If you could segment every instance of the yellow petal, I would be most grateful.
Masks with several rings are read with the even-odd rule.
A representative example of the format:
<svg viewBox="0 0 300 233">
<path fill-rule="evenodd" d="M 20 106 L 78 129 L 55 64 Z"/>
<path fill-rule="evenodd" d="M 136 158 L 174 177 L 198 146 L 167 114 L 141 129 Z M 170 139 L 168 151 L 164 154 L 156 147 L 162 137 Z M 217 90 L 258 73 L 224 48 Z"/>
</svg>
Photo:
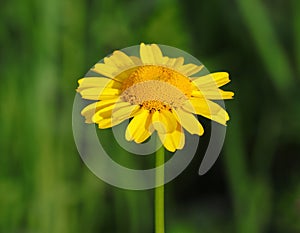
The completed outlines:
<svg viewBox="0 0 300 233">
<path fill-rule="evenodd" d="M 162 52 L 161 51 L 157 44 L 146 45 L 143 43 L 141 43 L 140 48 L 140 56 L 143 63 L 144 64 L 158 64 L 156 65 L 162 64 L 163 60 Z"/>
<path fill-rule="evenodd" d="M 136 66 L 135 60 L 128 56 L 123 52 L 121 51 L 116 50 L 118 51 L 114 51 L 112 55 L 108 57 L 104 58 L 104 63 L 97 63 L 92 70 L 93 71 L 103 75 L 110 78 L 119 81 L 123 81 L 118 79 L 116 76 L 123 72 Z"/>
<path fill-rule="evenodd" d="M 175 130 L 171 133 L 164 134 L 160 133 L 158 133 L 160 139 L 166 149 L 172 152 L 173 152 L 177 149 L 182 149 L 185 143 L 185 136 L 183 132 L 182 128 L 178 123 L 177 126 Z"/>
<path fill-rule="evenodd" d="M 110 119 L 112 118 L 105 118 L 107 119 L 102 119 L 97 122 L 95 123 L 97 123 L 99 128 L 102 129 L 110 128 L 121 123 L 123 121 L 125 121 L 121 119 L 115 120 Z"/>
<path fill-rule="evenodd" d="M 82 98 L 92 100 L 98 100 L 111 99 L 116 97 L 120 95 L 121 94 L 121 90 L 113 88 L 99 87 L 93 87 L 95 88 L 91 88 L 83 89 L 80 93 L 82 97 Z"/>
<path fill-rule="evenodd" d="M 135 56 L 130 56 L 130 58 L 133 62 L 135 66 L 139 66 L 143 65 L 143 64 L 140 58 Z"/>
<path fill-rule="evenodd" d="M 173 68 L 173 66 L 176 60 L 176 58 L 174 58 L 164 57 L 165 60 L 163 64 L 171 68 Z"/>
<path fill-rule="evenodd" d="M 104 60 L 105 64 L 108 64 L 116 67 L 120 69 L 121 70 L 130 68 L 135 65 L 134 64 L 134 63 L 130 58 L 130 57 L 126 55 L 126 54 L 122 52 L 117 50 L 118 51 L 114 51 L 112 55 L 110 57 L 106 57 Z"/>
<path fill-rule="evenodd" d="M 154 44 L 151 44 L 150 46 L 154 59 L 155 64 L 162 64 L 163 60 L 164 60 L 163 57 L 162 53 L 158 45 Z"/>
<path fill-rule="evenodd" d="M 115 119 L 127 119 L 133 116 L 140 110 L 140 106 L 138 105 L 129 105 L 131 106 L 126 106 L 118 109 L 114 109 L 112 113 L 112 118 Z"/>
<path fill-rule="evenodd" d="M 182 57 L 178 57 L 180 58 L 176 58 L 176 60 L 174 64 L 174 68 L 178 69 L 180 67 L 184 64 L 184 58 Z"/>
<path fill-rule="evenodd" d="M 93 103 L 91 104 L 86 107 L 81 111 L 81 115 L 85 117 L 85 123 L 95 123 L 92 120 L 93 115 L 94 115 L 97 108 L 96 107 L 96 103 Z M 87 110 L 88 107 L 92 109 Z"/>
<path fill-rule="evenodd" d="M 204 130 L 202 126 L 196 117 L 191 113 L 185 111 L 179 108 L 175 110 L 174 109 L 174 114 L 177 119 L 177 120 L 188 132 L 192 134 L 196 134 L 200 136 L 204 133 Z"/>
<path fill-rule="evenodd" d="M 139 135 L 138 133 L 134 139 L 135 142 L 137 143 L 141 143 L 148 139 L 151 135 L 150 131 L 149 131 L 145 129 L 143 131 L 141 128 Z"/>
<path fill-rule="evenodd" d="M 184 58 L 183 57 L 175 58 L 168 58 L 167 56 L 167 60 L 164 64 L 169 67 L 175 69 L 177 69 L 182 66 L 184 62 Z"/>
<path fill-rule="evenodd" d="M 103 75 L 110 78 L 114 78 L 119 72 L 119 68 L 115 67 L 115 66 L 102 63 L 99 63 L 95 64 L 94 68 L 90 69 L 95 72 Z"/>
<path fill-rule="evenodd" d="M 174 131 L 177 125 L 177 121 L 173 114 L 169 111 L 165 110 L 160 110 L 162 111 L 156 111 L 153 113 L 152 120 L 152 124 L 155 130 L 156 130 L 160 133 L 170 133 Z"/>
<path fill-rule="evenodd" d="M 114 99 L 99 101 L 88 105 L 81 111 L 81 115 L 85 117 L 86 121 L 86 123 L 95 123 L 92 120 L 93 115 L 99 110 L 106 107 L 110 105 L 112 105 L 121 100 L 118 98 L 114 98 Z"/>
<path fill-rule="evenodd" d="M 185 75 L 186 76 L 190 76 L 194 74 L 199 72 L 203 67 L 203 65 L 199 66 L 194 64 L 185 64 L 187 65 L 182 65 L 182 66 L 178 68 L 178 71 Z"/>
<path fill-rule="evenodd" d="M 121 88 L 122 84 L 122 83 L 106 78 L 102 77 L 86 77 L 79 80 L 78 79 L 79 87 L 77 88 L 77 92 L 79 92 L 83 90 L 84 89 L 96 87 L 102 87 L 100 88 L 108 87 L 117 88 Z"/>
<path fill-rule="evenodd" d="M 99 114 L 94 116 L 93 119 L 98 125 L 99 128 L 107 128 L 112 127 L 118 124 L 131 117 L 132 117 L 139 107 L 138 105 L 131 105 L 129 106 L 125 106 L 118 109 L 113 109 L 110 113 L 110 117 L 108 113 L 108 115 Z"/>
<path fill-rule="evenodd" d="M 149 126 L 151 122 L 151 115 L 148 110 L 142 109 L 141 110 L 131 121 L 128 126 L 126 130 L 125 135 L 126 140 L 130 141 L 134 140 L 137 143 L 141 143 L 147 139 L 151 134 L 150 129 L 149 131 Z"/>
<path fill-rule="evenodd" d="M 232 99 L 234 95 L 234 93 L 230 91 L 224 91 L 218 88 L 216 89 L 206 89 L 196 90 L 192 91 L 192 96 L 202 98 L 214 100 L 228 99 Z"/>
<path fill-rule="evenodd" d="M 193 81 L 194 84 L 201 89 L 201 87 L 209 88 L 220 87 L 230 82 L 229 75 L 227 72 L 215 72 L 217 73 L 212 73 L 208 75 L 202 76 L 195 79 Z"/>
<path fill-rule="evenodd" d="M 111 104 L 98 110 L 94 115 L 92 119 L 94 122 L 98 122 L 100 120 L 104 118 L 108 118 L 112 117 L 113 112 L 116 112 L 118 109 L 126 107 L 133 106 L 130 103 L 126 102 L 118 102 Z"/>
<path fill-rule="evenodd" d="M 189 112 L 196 113 L 196 114 L 201 115 L 207 118 L 217 122 L 221 124 L 226 125 L 226 121 L 230 120 L 229 119 L 228 112 L 219 105 L 209 100 L 192 98 L 181 107 L 185 110 Z"/>
</svg>

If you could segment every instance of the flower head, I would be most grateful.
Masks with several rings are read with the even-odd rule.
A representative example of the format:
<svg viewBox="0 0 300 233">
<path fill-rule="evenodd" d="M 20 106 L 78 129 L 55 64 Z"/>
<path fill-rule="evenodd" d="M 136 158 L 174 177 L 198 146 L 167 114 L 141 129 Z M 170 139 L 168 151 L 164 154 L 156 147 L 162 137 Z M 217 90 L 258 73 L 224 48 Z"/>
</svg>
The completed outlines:
<svg viewBox="0 0 300 233">
<path fill-rule="evenodd" d="M 132 118 L 126 130 L 125 136 L 127 140 L 142 143 L 156 130 L 165 148 L 172 152 L 178 149 L 182 149 L 185 143 L 184 131 L 201 136 L 205 131 L 195 115 L 200 115 L 224 125 L 229 119 L 227 112 L 213 100 L 230 99 L 235 95 L 229 91 L 224 91 L 218 88 L 230 82 L 228 72 L 218 72 L 198 77 L 197 73 L 204 67 L 192 63 L 184 64 L 184 57 L 171 58 L 163 55 L 161 50 L 157 44 L 146 45 L 142 43 L 140 47 L 140 57 L 130 56 L 121 51 L 115 51 L 111 56 L 104 58 L 103 63 L 98 63 L 90 70 L 102 76 L 81 78 L 78 82 L 79 86 L 76 91 L 81 94 L 82 98 L 97 101 L 83 108 L 81 113 L 85 118 L 87 123 L 96 123 L 101 129 L 113 127 L 127 119 Z"/>
</svg>

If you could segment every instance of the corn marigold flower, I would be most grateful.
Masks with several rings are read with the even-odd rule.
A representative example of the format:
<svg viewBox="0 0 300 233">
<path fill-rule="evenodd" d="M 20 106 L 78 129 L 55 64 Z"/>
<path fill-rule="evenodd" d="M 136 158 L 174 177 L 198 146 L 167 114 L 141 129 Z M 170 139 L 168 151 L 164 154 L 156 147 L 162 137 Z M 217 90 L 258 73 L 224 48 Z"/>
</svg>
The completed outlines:
<svg viewBox="0 0 300 233">
<path fill-rule="evenodd" d="M 166 149 L 173 152 L 177 149 L 183 149 L 185 142 L 184 129 L 191 134 L 203 135 L 204 130 L 196 115 L 200 115 L 224 125 L 229 119 L 227 112 L 213 100 L 232 99 L 234 93 L 230 91 L 224 91 L 218 88 L 230 82 L 228 72 L 218 72 L 202 76 L 194 77 L 203 67 L 192 63 L 185 64 L 183 57 L 172 58 L 164 55 L 157 44 L 146 45 L 141 43 L 139 52 L 141 57 L 127 55 L 121 51 L 114 51 L 112 55 L 104 58 L 103 62 L 96 64 L 91 70 L 102 77 L 84 77 L 78 81 L 79 85 L 77 90 L 84 99 L 97 101 L 83 108 L 81 113 L 85 118 L 87 123 L 97 123 L 100 129 L 109 128 L 119 124 L 125 120 L 131 119 L 126 130 L 125 136 L 128 141 L 144 142 L 155 130 Z"/>
</svg>

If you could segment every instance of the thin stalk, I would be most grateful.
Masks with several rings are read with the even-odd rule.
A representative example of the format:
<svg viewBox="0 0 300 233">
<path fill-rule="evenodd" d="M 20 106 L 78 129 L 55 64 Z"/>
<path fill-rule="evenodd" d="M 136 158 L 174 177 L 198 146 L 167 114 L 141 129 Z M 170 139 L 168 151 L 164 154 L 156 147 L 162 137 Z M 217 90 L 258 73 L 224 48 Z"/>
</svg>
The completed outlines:
<svg viewBox="0 0 300 233">
<path fill-rule="evenodd" d="M 164 161 L 164 148 L 162 145 L 156 152 L 156 177 L 155 177 L 157 185 L 162 184 L 161 186 L 157 186 L 155 189 L 155 233 L 163 233 L 165 232 L 164 221 L 164 183 L 163 185 L 164 177 L 164 165 L 163 167 Z M 159 169 L 157 167 L 161 166 Z"/>
</svg>

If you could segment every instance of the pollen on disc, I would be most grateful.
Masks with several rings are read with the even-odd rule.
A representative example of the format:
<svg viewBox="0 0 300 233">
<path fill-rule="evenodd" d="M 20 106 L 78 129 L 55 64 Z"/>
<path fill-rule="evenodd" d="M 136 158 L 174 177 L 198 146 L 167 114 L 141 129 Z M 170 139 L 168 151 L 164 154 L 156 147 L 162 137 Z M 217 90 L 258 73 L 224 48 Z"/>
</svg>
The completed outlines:
<svg viewBox="0 0 300 233">
<path fill-rule="evenodd" d="M 191 94 L 191 84 L 189 79 L 175 71 L 165 67 L 149 65 L 150 66 L 142 66 L 135 70 L 123 83 L 123 87 L 122 98 L 127 101 L 133 104 L 139 104 L 145 108 L 151 110 L 171 109 L 182 106 L 182 105 Z"/>
</svg>

